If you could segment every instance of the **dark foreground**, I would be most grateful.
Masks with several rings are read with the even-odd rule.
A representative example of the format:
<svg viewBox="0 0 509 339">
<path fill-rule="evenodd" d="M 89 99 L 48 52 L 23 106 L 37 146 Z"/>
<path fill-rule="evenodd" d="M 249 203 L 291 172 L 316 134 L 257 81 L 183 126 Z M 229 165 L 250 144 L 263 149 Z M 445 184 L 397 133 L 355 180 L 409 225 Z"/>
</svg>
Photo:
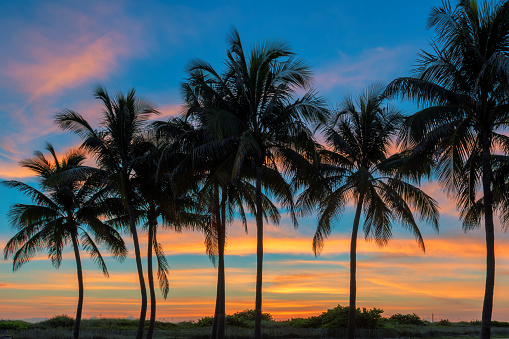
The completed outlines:
<svg viewBox="0 0 509 339">
<path fill-rule="evenodd" d="M 434 338 L 438 337 L 447 338 L 479 338 L 482 322 L 478 321 L 453 323 L 445 319 L 432 323 L 421 319 L 415 314 L 395 314 L 386 318 L 382 317 L 383 310 L 376 308 L 372 309 L 357 309 L 356 317 L 358 326 L 356 337 L 361 338 Z M 320 315 L 306 318 L 295 318 L 285 321 L 275 321 L 269 313 L 262 313 L 263 339 L 290 338 L 345 338 L 347 321 L 348 308 L 339 306 L 328 310 Z M 71 338 L 74 322 L 73 318 L 63 315 L 33 324 L 17 320 L 0 320 L 0 338 L 52 338 L 56 339 Z M 139 321 L 126 319 L 104 319 L 82 319 L 80 337 L 86 339 L 106 339 L 135 338 Z M 187 321 L 178 323 L 156 322 L 154 338 L 178 338 L 205 339 L 210 337 L 214 318 L 204 317 L 195 322 Z M 254 310 L 245 310 L 226 317 L 226 338 L 249 338 L 254 336 Z M 492 321 L 492 334 L 494 338 L 509 338 L 509 323 Z M 147 320 L 145 329 L 149 329 Z"/>
</svg>

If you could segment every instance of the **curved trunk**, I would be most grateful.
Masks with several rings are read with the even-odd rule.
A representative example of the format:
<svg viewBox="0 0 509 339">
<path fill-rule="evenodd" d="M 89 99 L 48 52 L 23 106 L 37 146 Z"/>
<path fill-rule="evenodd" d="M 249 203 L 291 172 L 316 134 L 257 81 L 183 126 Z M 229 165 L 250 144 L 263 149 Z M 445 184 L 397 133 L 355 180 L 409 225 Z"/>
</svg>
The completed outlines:
<svg viewBox="0 0 509 339">
<path fill-rule="evenodd" d="M 74 339 L 78 339 L 80 335 L 80 325 L 82 314 L 83 302 L 84 292 L 83 279 L 82 268 L 79 250 L 77 240 L 77 235 L 75 232 L 71 237 L 73 245 L 75 258 L 76 262 L 79 291 L 78 305 L 77 306 L 75 323 L 73 331 L 73 335 Z"/>
<path fill-rule="evenodd" d="M 482 315 L 481 338 L 486 339 L 490 338 L 491 334 L 491 322 L 493 305 L 493 301 L 495 274 L 495 262 L 494 239 L 493 206 L 492 208 L 493 200 L 491 189 L 491 171 L 492 171 L 490 150 L 491 142 L 490 132 L 484 132 L 481 137 L 482 139 L 482 176 L 484 200 L 485 227 L 486 239 L 486 249 L 487 253 L 486 262 L 486 276 L 485 291 Z"/>
<path fill-rule="evenodd" d="M 352 232 L 350 254 L 350 296 L 348 316 L 348 328 L 347 326 L 348 339 L 355 339 L 356 319 L 356 252 L 358 231 L 362 209 L 364 193 L 359 194 L 359 201 L 358 201 L 355 215 L 354 220 Z"/>
<path fill-rule="evenodd" d="M 132 235 L 135 251 L 136 263 L 139 280 L 142 303 L 138 328 L 137 330 L 136 339 L 143 339 L 143 333 L 146 316 L 147 306 L 147 294 L 146 287 L 144 279 L 141 259 L 141 255 L 135 221 L 133 208 L 129 200 L 128 203 L 128 210 L 130 222 L 130 230 Z"/>
<path fill-rule="evenodd" d="M 262 202 L 262 194 L 261 190 L 262 174 L 263 169 L 262 165 L 256 165 L 256 214 L 257 236 L 257 259 L 256 282 L 256 291 L 255 314 L 255 339 L 260 339 L 262 335 L 261 332 L 262 298 L 262 276 L 263 254 L 263 225 Z"/>
<path fill-rule="evenodd" d="M 154 231 L 157 226 L 157 220 L 153 220 L 149 220 L 148 241 L 147 262 L 147 266 L 149 285 L 151 304 L 150 322 L 147 334 L 147 339 L 151 339 L 153 336 L 155 324 L 156 312 L 156 300 L 154 284 L 153 271 L 152 254 L 152 250 L 154 239 Z"/>
</svg>

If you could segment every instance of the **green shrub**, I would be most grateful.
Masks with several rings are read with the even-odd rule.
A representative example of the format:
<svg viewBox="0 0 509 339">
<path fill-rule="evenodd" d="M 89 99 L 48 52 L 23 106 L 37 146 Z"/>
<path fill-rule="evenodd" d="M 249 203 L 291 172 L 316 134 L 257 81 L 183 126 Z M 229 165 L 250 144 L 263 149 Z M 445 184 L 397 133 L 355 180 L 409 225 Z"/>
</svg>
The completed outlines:
<svg viewBox="0 0 509 339">
<path fill-rule="evenodd" d="M 255 310 L 251 309 L 250 310 L 248 309 L 249 310 L 240 311 L 233 314 L 232 316 L 237 318 L 242 321 L 254 321 L 255 319 Z M 267 321 L 274 321 L 273 317 L 268 313 L 262 313 L 262 320 Z"/>
<path fill-rule="evenodd" d="M 492 328 L 493 327 L 509 327 L 509 322 L 493 321 L 491 323 Z"/>
<path fill-rule="evenodd" d="M 434 324 L 437 326 L 452 326 L 452 322 L 451 322 L 447 319 L 442 319 Z"/>
<path fill-rule="evenodd" d="M 287 322 L 286 322 L 289 327 L 300 328 L 346 328 L 348 323 L 348 313 L 349 307 L 343 307 L 339 304 L 336 308 L 330 309 L 318 316 L 314 316 L 307 318 L 293 318 Z M 361 309 L 357 307 L 356 312 L 356 324 L 358 328 L 371 329 L 379 328 L 381 325 L 381 321 L 383 310 L 375 308 L 369 310 L 365 308 Z"/>
<path fill-rule="evenodd" d="M 29 328 L 30 324 L 26 322 L 19 320 L 0 320 L 0 330 L 25 330 Z"/>
<path fill-rule="evenodd" d="M 389 322 L 407 325 L 423 325 L 425 324 L 423 320 L 421 320 L 419 316 L 416 313 L 403 315 L 398 313 L 397 313 L 389 317 Z"/>
<path fill-rule="evenodd" d="M 202 327 L 206 327 L 213 326 L 214 317 L 205 317 L 200 319 L 199 319 L 196 324 L 197 326 Z"/>
<path fill-rule="evenodd" d="M 74 319 L 66 315 L 59 315 L 51 318 L 47 320 L 37 323 L 36 326 L 38 328 L 72 328 L 74 325 Z"/>
</svg>

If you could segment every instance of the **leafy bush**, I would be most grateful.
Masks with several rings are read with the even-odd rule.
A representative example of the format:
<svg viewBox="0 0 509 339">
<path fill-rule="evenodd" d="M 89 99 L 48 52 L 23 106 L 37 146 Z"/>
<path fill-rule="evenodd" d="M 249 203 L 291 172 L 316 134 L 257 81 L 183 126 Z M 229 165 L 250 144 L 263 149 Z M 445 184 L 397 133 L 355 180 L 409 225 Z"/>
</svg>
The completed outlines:
<svg viewBox="0 0 509 339">
<path fill-rule="evenodd" d="M 255 310 L 251 309 L 247 309 L 249 310 L 240 311 L 233 314 L 232 317 L 235 317 L 242 321 L 254 321 L 255 319 Z M 267 321 L 274 321 L 273 317 L 268 313 L 263 313 L 262 311 L 262 320 Z"/>
<path fill-rule="evenodd" d="M 0 330 L 25 330 L 29 328 L 30 324 L 26 322 L 19 320 L 0 320 Z"/>
<path fill-rule="evenodd" d="M 491 323 L 492 328 L 493 327 L 509 327 L 509 322 L 493 321 Z"/>
<path fill-rule="evenodd" d="M 59 315 L 51 318 L 47 320 L 40 322 L 36 324 L 36 327 L 41 328 L 72 328 L 74 325 L 74 319 L 66 315 Z"/>
<path fill-rule="evenodd" d="M 447 319 L 442 319 L 434 324 L 437 326 L 452 326 L 452 322 L 451 322 Z"/>
<path fill-rule="evenodd" d="M 214 317 L 205 317 L 200 319 L 199 319 L 196 324 L 200 327 L 206 327 L 213 326 Z"/>
<path fill-rule="evenodd" d="M 416 313 L 403 315 L 401 314 L 397 313 L 389 317 L 389 321 L 395 323 L 407 325 L 423 325 L 425 324 L 423 320 L 421 320 L 419 316 Z"/>
<path fill-rule="evenodd" d="M 339 305 L 336 308 L 330 309 L 318 316 L 314 316 L 307 318 L 294 318 L 287 322 L 288 326 L 292 327 L 311 328 L 346 328 L 348 323 L 348 313 L 349 307 L 343 307 Z M 371 329 L 380 327 L 380 321 L 383 310 L 381 309 L 374 308 L 370 310 L 357 308 L 356 311 L 356 323 L 358 328 Z"/>
</svg>

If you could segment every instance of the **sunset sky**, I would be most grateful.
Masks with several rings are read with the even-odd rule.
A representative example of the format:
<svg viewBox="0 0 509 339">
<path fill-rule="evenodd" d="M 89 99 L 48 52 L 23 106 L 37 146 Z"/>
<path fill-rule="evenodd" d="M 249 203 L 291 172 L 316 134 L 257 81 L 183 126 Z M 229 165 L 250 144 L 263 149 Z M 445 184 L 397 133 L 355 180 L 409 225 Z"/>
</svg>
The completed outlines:
<svg viewBox="0 0 509 339">
<path fill-rule="evenodd" d="M 297 54 L 308 62 L 314 72 L 314 87 L 333 105 L 349 92 L 354 94 L 373 81 L 389 82 L 396 77 L 408 75 L 421 48 L 429 50 L 428 43 L 435 33 L 426 30 L 426 20 L 432 5 L 441 5 L 441 0 L 417 1 L 275 1 L 218 1 L 112 1 L 62 2 L 48 1 L 1 1 L 0 9 L 0 179 L 14 179 L 37 185 L 31 173 L 19 166 L 18 161 L 31 156 L 49 140 L 61 154 L 80 144 L 78 137 L 57 130 L 52 117 L 63 108 L 76 110 L 96 125 L 101 113 L 101 104 L 91 96 L 94 88 L 99 83 L 113 93 L 135 87 L 138 94 L 154 103 L 162 113 L 158 120 L 181 112 L 178 84 L 185 78 L 184 69 L 191 58 L 202 58 L 221 70 L 225 57 L 226 37 L 232 26 L 238 29 L 244 46 L 251 46 L 267 39 L 278 38 L 289 42 Z M 440 234 L 435 233 L 427 224 L 420 224 L 427 251 L 422 253 L 412 235 L 394 224 L 394 238 L 384 249 L 359 237 L 357 302 L 359 307 L 385 309 L 384 317 L 396 313 L 416 313 L 424 319 L 472 320 L 480 319 L 484 292 L 485 266 L 484 229 L 462 232 L 453 201 L 448 199 L 434 181 L 423 183 L 423 189 L 440 203 Z M 335 306 L 348 304 L 348 258 L 353 209 L 351 205 L 335 224 L 335 228 L 319 257 L 313 256 L 311 243 L 316 223 L 315 215 L 300 220 L 299 228 L 295 229 L 286 216 L 279 226 L 266 225 L 265 239 L 263 311 L 272 313 L 276 319 L 315 315 Z M 77 283 L 74 257 L 68 246 L 60 270 L 54 269 L 44 252 L 13 274 L 11 261 L 0 261 L 0 319 L 15 319 L 49 317 L 59 314 L 74 316 L 77 300 Z M 164 301 L 159 292 L 158 319 L 168 321 L 195 319 L 213 314 L 217 272 L 205 254 L 202 233 L 160 233 L 170 267 L 170 294 Z M 107 258 L 110 277 L 106 279 L 84 253 L 85 295 L 83 317 L 138 317 L 140 304 L 134 254 L 122 264 Z M 250 218 L 247 236 L 239 221 L 229 226 L 226 253 L 226 310 L 228 314 L 254 307 L 256 258 L 256 242 L 254 220 Z M 493 320 L 509 321 L 509 235 L 496 223 L 496 247 L 497 265 Z M 0 248 L 14 234 L 5 217 L 10 204 L 29 201 L 12 190 L 0 187 Z M 412 113 L 413 104 L 400 103 L 407 113 Z M 146 242 L 146 234 L 141 234 L 140 241 Z"/>
</svg>

